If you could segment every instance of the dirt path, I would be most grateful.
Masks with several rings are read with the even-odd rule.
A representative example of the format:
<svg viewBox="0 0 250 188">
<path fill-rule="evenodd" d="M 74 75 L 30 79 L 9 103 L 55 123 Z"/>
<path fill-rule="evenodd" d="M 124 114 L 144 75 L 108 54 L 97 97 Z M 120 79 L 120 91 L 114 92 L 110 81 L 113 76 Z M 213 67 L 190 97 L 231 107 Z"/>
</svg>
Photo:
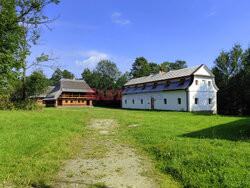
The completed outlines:
<svg viewBox="0 0 250 188">
<path fill-rule="evenodd" d="M 102 119 L 92 120 L 90 125 L 86 127 L 86 132 L 87 134 L 84 141 L 85 145 L 79 157 L 73 160 L 66 161 L 63 169 L 59 173 L 59 177 L 55 187 L 111 187 L 118 188 L 122 187 L 145 188 L 155 188 L 159 187 L 154 177 L 154 171 L 150 162 L 145 156 L 140 156 L 139 152 L 132 148 L 120 142 L 117 131 L 119 125 L 115 120 Z"/>
</svg>

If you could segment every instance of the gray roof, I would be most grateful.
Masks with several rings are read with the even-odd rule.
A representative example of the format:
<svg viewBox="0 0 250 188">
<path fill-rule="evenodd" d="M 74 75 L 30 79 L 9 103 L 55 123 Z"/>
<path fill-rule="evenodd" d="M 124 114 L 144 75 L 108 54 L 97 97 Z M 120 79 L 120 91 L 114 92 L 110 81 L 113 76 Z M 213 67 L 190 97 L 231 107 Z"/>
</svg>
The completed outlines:
<svg viewBox="0 0 250 188">
<path fill-rule="evenodd" d="M 44 98 L 56 87 L 54 86 L 48 86 L 45 92 L 44 93 L 39 95 L 38 97 L 40 98 Z"/>
<path fill-rule="evenodd" d="M 94 92 L 84 80 L 79 80 L 65 79 L 61 79 L 51 92 L 48 94 L 44 100 L 52 100 L 56 99 L 60 96 L 62 92 L 89 92 L 93 93 Z"/>
<path fill-rule="evenodd" d="M 132 85 L 145 83 L 158 81 L 172 79 L 177 78 L 190 76 L 194 74 L 201 66 L 204 66 L 202 65 L 198 65 L 200 66 L 195 66 L 193 67 L 176 70 L 171 71 L 163 73 L 149 75 L 149 76 L 142 77 L 133 79 L 127 82 L 125 85 L 126 86 Z"/>
<path fill-rule="evenodd" d="M 129 87 L 125 89 L 123 93 L 124 95 L 129 94 L 147 93 L 156 92 L 168 91 L 175 90 L 183 90 L 190 86 L 192 84 L 193 80 L 192 78 L 188 78 L 186 79 L 185 80 L 183 84 L 182 83 L 181 85 L 179 81 L 171 81 L 169 85 L 167 86 L 165 83 L 159 84 L 154 88 L 153 85 L 148 85 L 143 88 L 142 86 L 129 88 Z"/>
</svg>

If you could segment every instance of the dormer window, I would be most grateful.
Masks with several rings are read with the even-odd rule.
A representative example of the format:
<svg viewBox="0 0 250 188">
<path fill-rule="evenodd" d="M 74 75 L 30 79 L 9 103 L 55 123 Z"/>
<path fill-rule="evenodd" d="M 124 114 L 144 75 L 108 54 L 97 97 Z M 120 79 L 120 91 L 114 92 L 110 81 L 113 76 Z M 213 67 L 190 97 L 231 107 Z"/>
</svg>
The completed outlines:
<svg viewBox="0 0 250 188">
<path fill-rule="evenodd" d="M 157 83 L 154 83 L 153 86 L 153 88 L 156 88 L 157 87 Z"/>
<path fill-rule="evenodd" d="M 135 88 L 136 90 L 138 86 L 136 84 Z"/>
<path fill-rule="evenodd" d="M 146 85 L 147 84 L 143 84 L 142 89 L 145 89 Z"/>
<path fill-rule="evenodd" d="M 166 87 L 168 87 L 170 85 L 171 81 L 166 81 Z"/>
<path fill-rule="evenodd" d="M 181 78 L 183 79 L 180 79 L 179 85 L 183 85 L 185 81 L 185 78 Z"/>
</svg>

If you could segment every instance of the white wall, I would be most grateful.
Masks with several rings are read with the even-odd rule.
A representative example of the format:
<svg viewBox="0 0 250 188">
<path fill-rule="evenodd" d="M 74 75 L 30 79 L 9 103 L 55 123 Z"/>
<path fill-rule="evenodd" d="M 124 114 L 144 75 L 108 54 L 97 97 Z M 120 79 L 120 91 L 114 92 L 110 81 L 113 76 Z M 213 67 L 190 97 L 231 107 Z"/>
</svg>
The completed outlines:
<svg viewBox="0 0 250 188">
<path fill-rule="evenodd" d="M 217 89 L 214 82 L 214 78 L 210 77 L 200 76 L 194 76 L 194 80 L 192 84 L 188 89 L 189 102 L 189 111 L 212 111 L 216 112 L 217 110 Z M 195 98 L 198 98 L 198 104 L 195 104 Z M 209 104 L 209 98 L 213 99 L 211 104 Z M 208 83 L 210 80 L 211 84 L 209 87 Z M 198 85 L 196 85 L 196 80 L 198 80 Z"/>
<path fill-rule="evenodd" d="M 140 109 L 151 109 L 151 98 L 155 99 L 154 105 L 154 109 L 159 110 L 165 110 L 182 111 L 186 111 L 187 109 L 186 92 L 183 90 L 180 90 L 176 91 L 172 91 L 158 92 L 142 94 L 137 94 L 123 95 L 122 102 L 122 106 L 123 108 Z M 178 98 L 181 98 L 181 104 L 178 104 Z M 164 99 L 166 98 L 167 100 L 167 104 L 164 104 Z M 132 102 L 133 98 L 135 103 L 133 104 Z M 143 100 L 143 104 L 141 104 L 141 99 Z M 127 104 L 125 104 L 125 100 L 127 100 Z"/>
</svg>

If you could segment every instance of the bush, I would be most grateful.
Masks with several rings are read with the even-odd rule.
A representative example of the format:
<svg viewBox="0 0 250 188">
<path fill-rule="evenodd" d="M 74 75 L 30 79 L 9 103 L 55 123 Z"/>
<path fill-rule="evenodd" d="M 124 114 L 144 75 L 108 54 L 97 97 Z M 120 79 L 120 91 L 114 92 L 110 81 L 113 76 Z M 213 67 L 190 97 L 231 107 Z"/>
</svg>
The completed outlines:
<svg viewBox="0 0 250 188">
<path fill-rule="evenodd" d="M 20 101 L 14 102 L 15 109 L 18 110 L 41 110 L 42 108 L 42 106 L 38 105 L 39 104 L 35 101 L 30 99 L 26 99 L 25 101 Z"/>
<path fill-rule="evenodd" d="M 10 97 L 10 96 L 6 94 L 2 94 L 1 96 L 0 94 L 0 110 L 13 110 L 15 108 L 13 103 L 11 102 Z"/>
<path fill-rule="evenodd" d="M 42 106 L 38 105 L 39 104 L 35 101 L 30 99 L 26 99 L 25 101 L 20 100 L 16 101 L 11 101 L 10 96 L 6 94 L 2 94 L 1 96 L 0 94 L 0 110 L 41 110 L 42 108 Z"/>
</svg>

